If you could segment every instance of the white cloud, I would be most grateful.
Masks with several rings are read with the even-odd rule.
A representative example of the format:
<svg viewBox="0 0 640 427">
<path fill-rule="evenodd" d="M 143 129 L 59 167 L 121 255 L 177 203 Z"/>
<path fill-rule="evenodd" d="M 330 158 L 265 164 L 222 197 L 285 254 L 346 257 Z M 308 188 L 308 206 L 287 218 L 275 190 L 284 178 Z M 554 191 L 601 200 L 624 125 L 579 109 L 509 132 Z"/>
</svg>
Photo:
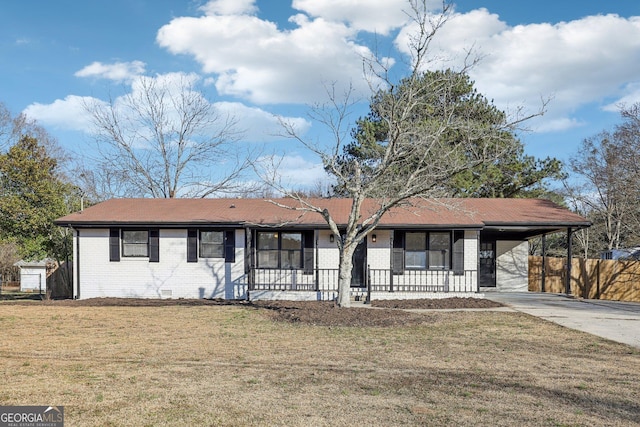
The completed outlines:
<svg viewBox="0 0 640 427">
<path fill-rule="evenodd" d="M 469 72 L 478 90 L 503 109 L 509 106 L 522 105 L 530 111 L 536 111 L 541 105 L 541 98 L 553 98 L 542 121 L 549 122 L 537 129 L 560 130 L 580 126 L 582 122 L 570 116 L 581 106 L 601 102 L 607 98 L 631 96 L 629 87 L 622 89 L 628 81 L 638 81 L 637 71 L 640 66 L 640 17 L 624 18 L 617 15 L 605 15 L 591 16 L 569 22 L 533 24 L 510 27 L 484 8 L 464 14 L 456 14 L 438 34 L 435 45 L 439 66 L 461 67 L 469 48 L 473 47 L 482 60 Z M 406 32 L 402 32 L 397 41 L 399 47 L 406 52 Z"/>
<path fill-rule="evenodd" d="M 583 126 L 585 123 L 575 118 L 563 117 L 552 119 L 545 119 L 543 115 L 543 117 L 534 119 L 531 123 L 532 127 L 532 131 L 540 133 L 546 133 L 559 131 L 563 131 Z"/>
<path fill-rule="evenodd" d="M 116 82 L 128 82 L 141 75 L 145 72 L 145 63 L 140 61 L 124 62 L 118 62 L 111 64 L 105 64 L 96 61 L 73 74 L 78 77 L 90 77 L 101 78 L 115 81 Z"/>
<path fill-rule="evenodd" d="M 278 159 L 266 157 L 257 160 L 257 164 L 266 166 L 267 171 L 274 166 L 278 167 L 275 173 L 272 171 L 268 173 L 270 177 L 275 177 L 279 184 L 283 188 L 296 190 L 313 188 L 319 183 L 326 183 L 330 181 L 330 178 L 324 169 L 322 163 L 310 161 L 297 154 L 290 154 Z M 275 160 L 277 165 L 272 165 Z"/>
<path fill-rule="evenodd" d="M 256 0 L 214 0 L 209 2 L 200 8 L 203 11 L 208 15 L 224 15 L 247 14 L 252 14 L 256 12 L 258 8 L 254 5 Z"/>
<path fill-rule="evenodd" d="M 407 0 L 293 0 L 292 7 L 305 12 L 310 16 L 330 21 L 347 23 L 352 29 L 366 31 L 386 35 L 392 30 L 404 25 L 408 18 L 405 12 L 408 5 Z"/>
<path fill-rule="evenodd" d="M 622 91 L 625 95 L 615 101 L 604 106 L 603 109 L 604 111 L 613 112 L 619 112 L 621 107 L 629 107 L 636 103 L 640 103 L 640 80 L 632 83 L 625 85 Z"/>
<path fill-rule="evenodd" d="M 249 107 L 241 103 L 233 102 L 218 102 L 215 105 L 219 112 L 236 120 L 238 129 L 243 131 L 243 140 L 251 142 L 266 142 L 282 140 L 283 129 L 277 116 L 258 108 L 253 107 Z M 303 135 L 308 131 L 311 125 L 307 120 L 297 117 L 283 118 L 296 127 L 300 134 Z"/>
<path fill-rule="evenodd" d="M 368 47 L 358 41 L 362 31 L 390 34 L 406 22 L 406 0 L 293 0 L 292 8 L 303 12 L 289 17 L 294 29 L 282 30 L 275 23 L 258 18 L 255 0 L 217 0 L 203 7 L 204 17 L 177 17 L 158 31 L 157 43 L 173 53 L 192 55 L 201 65 L 220 94 L 244 99 L 257 104 L 300 103 L 318 103 L 327 97 L 325 85 L 337 83 L 338 92 L 353 84 L 357 92 L 366 96 L 368 88 L 363 77 L 362 58 L 374 55 Z M 553 98 L 543 119 L 537 121 L 536 129 L 554 130 L 567 129 L 583 124 L 571 115 L 582 106 L 617 99 L 637 98 L 626 84 L 637 80 L 636 71 L 640 66 L 640 18 L 623 18 L 616 15 L 591 16 L 568 22 L 510 26 L 484 7 L 464 14 L 455 13 L 439 32 L 432 46 L 430 68 L 462 67 L 464 62 L 479 56 L 482 60 L 469 72 L 479 91 L 504 109 L 522 106 L 532 114 L 542 107 L 542 99 Z M 399 51 L 408 54 L 407 44 L 416 26 L 409 24 L 398 32 L 395 42 Z M 388 63 L 399 69 L 395 59 L 390 58 Z M 432 5 L 435 11 L 440 2 L 435 0 Z"/>
<path fill-rule="evenodd" d="M 259 104 L 278 103 L 311 103 L 327 97 L 323 83 L 338 83 L 343 89 L 352 82 L 357 90 L 366 91 L 367 87 L 362 79 L 362 56 L 371 56 L 371 50 L 354 42 L 356 31 L 342 23 L 320 18 L 312 19 L 302 14 L 292 16 L 289 20 L 297 26 L 293 30 L 282 31 L 273 23 L 248 14 L 225 15 L 211 14 L 201 17 L 182 17 L 174 19 L 158 31 L 157 42 L 172 53 L 192 55 L 202 66 L 203 72 L 217 74 L 215 86 L 220 94 L 240 97 Z"/>
<path fill-rule="evenodd" d="M 322 164 L 317 162 L 311 162 L 298 155 L 293 155 L 284 157 L 280 165 L 281 165 L 280 173 L 284 181 L 288 181 L 290 184 L 290 188 L 307 188 L 312 187 L 319 182 L 325 182 L 329 179 Z"/>
<path fill-rule="evenodd" d="M 42 124 L 64 129 L 88 132 L 91 126 L 90 116 L 85 109 L 85 105 L 90 105 L 97 102 L 103 102 L 91 97 L 85 97 L 70 95 L 61 100 L 59 99 L 50 104 L 34 103 L 30 105 L 23 111 L 27 116 L 36 120 Z"/>
<path fill-rule="evenodd" d="M 50 104 L 33 103 L 24 110 L 25 114 L 43 124 L 69 130 L 81 131 L 88 134 L 92 132 L 91 116 L 86 110 L 85 106 L 98 104 L 106 107 L 107 103 L 96 98 L 71 95 L 62 100 L 58 99 Z M 222 121 L 229 119 L 236 122 L 235 130 L 240 133 L 241 140 L 251 142 L 269 142 L 285 139 L 281 136 L 283 130 L 276 115 L 255 107 L 250 107 L 238 102 L 217 102 L 212 105 L 218 112 Z M 143 94 L 143 85 L 152 84 L 167 90 L 177 96 L 176 91 L 190 89 L 196 90 L 201 77 L 193 73 L 168 73 L 153 77 L 141 76 L 132 81 L 130 92 L 113 100 L 115 108 L 125 117 L 134 117 L 126 112 L 128 106 L 124 96 L 130 96 L 135 99 L 139 99 Z M 308 131 L 311 125 L 306 119 L 298 117 L 286 117 L 283 119 L 294 125 L 302 136 Z M 179 113 L 176 112 L 169 117 Z"/>
<path fill-rule="evenodd" d="M 179 97 L 182 91 L 186 90 L 197 91 L 197 85 L 202 78 L 195 73 L 171 72 L 172 73 L 159 74 L 155 76 L 138 76 L 131 81 L 131 92 L 134 98 L 144 97 L 145 88 L 154 87 L 160 89 L 173 97 Z"/>
</svg>

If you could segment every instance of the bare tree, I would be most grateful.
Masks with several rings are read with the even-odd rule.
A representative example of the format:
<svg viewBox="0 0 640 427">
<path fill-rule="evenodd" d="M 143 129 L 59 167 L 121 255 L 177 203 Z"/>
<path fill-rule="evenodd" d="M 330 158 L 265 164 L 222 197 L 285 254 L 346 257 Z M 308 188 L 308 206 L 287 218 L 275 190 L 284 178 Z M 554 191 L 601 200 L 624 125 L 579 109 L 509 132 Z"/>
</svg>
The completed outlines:
<svg viewBox="0 0 640 427">
<path fill-rule="evenodd" d="M 4 151 L 9 147 L 14 145 L 24 136 L 32 137 L 45 147 L 50 155 L 56 158 L 60 164 L 68 161 L 68 157 L 59 145 L 54 137 L 50 135 L 47 131 L 34 120 L 30 119 L 23 113 L 13 115 L 7 107 L 2 103 L 0 103 L 0 152 Z"/>
<path fill-rule="evenodd" d="M 287 136 L 297 140 L 321 158 L 326 171 L 335 181 L 336 187 L 352 201 L 347 225 L 337 224 L 332 213 L 297 193 L 289 191 L 274 179 L 273 171 L 264 172 L 263 176 L 282 192 L 300 202 L 299 210 L 318 213 L 322 216 L 335 236 L 340 256 L 339 267 L 338 306 L 348 307 L 352 267 L 352 257 L 357 246 L 378 224 L 383 215 L 394 207 L 410 205 L 414 198 L 430 198 L 446 196 L 446 184 L 456 175 L 492 161 L 510 153 L 514 149 L 512 132 L 522 119 L 510 120 L 503 113 L 499 122 L 488 125 L 477 121 L 455 102 L 448 102 L 465 71 L 441 74 L 441 78 L 425 80 L 422 76 L 427 64 L 429 45 L 450 14 L 450 6 L 444 3 L 442 13 L 434 17 L 429 12 L 427 0 L 409 0 L 410 9 L 408 15 L 417 29 L 410 41 L 411 55 L 410 74 L 399 83 L 395 82 L 387 71 L 385 61 L 365 61 L 373 93 L 370 104 L 378 120 L 386 124 L 377 156 L 353 156 L 345 149 L 352 135 L 349 119 L 352 91 L 341 97 L 330 91 L 330 103 L 312 109 L 311 118 L 327 127 L 334 139 L 328 147 L 305 140 L 291 123 L 282 121 Z M 438 101 L 439 116 L 424 117 L 424 112 L 432 109 L 434 100 Z M 375 209 L 364 211 L 363 204 L 368 197 L 376 200 Z"/>
<path fill-rule="evenodd" d="M 637 230 L 640 225 L 640 209 L 637 202 L 640 196 L 640 105 L 636 104 L 631 107 L 621 107 L 620 113 L 623 120 L 611 131 L 605 131 L 584 140 L 577 153 L 570 159 L 569 166 L 574 178 L 573 182 L 565 184 L 569 200 L 580 204 L 583 208 L 583 214 L 593 221 L 591 247 L 597 252 L 615 249 L 629 245 L 637 245 L 640 234 Z"/>
<path fill-rule="evenodd" d="M 617 249 L 620 245 L 623 233 L 624 221 L 630 206 L 627 194 L 623 187 L 624 181 L 623 157 L 623 153 L 618 149 L 614 135 L 608 132 L 602 132 L 598 135 L 584 140 L 577 154 L 570 159 L 570 168 L 574 174 L 582 177 L 583 183 L 579 185 L 567 186 L 571 199 L 579 201 L 585 206 L 586 214 L 602 227 L 605 238 L 606 249 Z"/>
<path fill-rule="evenodd" d="M 95 102 L 84 106 L 92 117 L 99 156 L 90 167 L 93 173 L 86 172 L 87 184 L 94 184 L 93 192 L 109 195 L 164 198 L 185 197 L 206 197 L 216 193 L 230 192 L 235 189 L 235 182 L 247 165 L 246 159 L 234 145 L 238 141 L 240 134 L 235 119 L 220 113 L 196 88 L 194 77 L 176 74 L 173 79 L 165 76 L 156 78 L 142 77 L 133 84 L 132 92 L 107 103 Z"/>
<path fill-rule="evenodd" d="M 14 242 L 9 241 L 5 242 L 0 241 L 0 291 L 4 282 L 12 281 L 16 268 L 14 265 L 20 258 L 18 245 Z"/>
</svg>

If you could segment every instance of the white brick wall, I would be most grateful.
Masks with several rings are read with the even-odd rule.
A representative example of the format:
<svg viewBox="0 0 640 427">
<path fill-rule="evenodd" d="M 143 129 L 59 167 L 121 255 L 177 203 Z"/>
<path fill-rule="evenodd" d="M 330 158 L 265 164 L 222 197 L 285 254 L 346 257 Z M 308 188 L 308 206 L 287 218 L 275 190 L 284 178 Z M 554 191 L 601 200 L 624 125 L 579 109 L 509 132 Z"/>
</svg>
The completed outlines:
<svg viewBox="0 0 640 427">
<path fill-rule="evenodd" d="M 160 229 L 160 242 L 159 263 L 150 263 L 147 258 L 133 258 L 121 257 L 119 262 L 109 262 L 109 229 L 80 229 L 79 255 L 74 240 L 74 256 L 76 260 L 80 259 L 80 266 L 74 278 L 74 287 L 75 295 L 83 299 L 96 297 L 175 298 L 240 298 L 245 296 L 246 290 L 244 274 L 244 230 L 236 230 L 236 263 L 225 263 L 223 259 L 200 259 L 195 263 L 187 263 L 187 229 Z"/>
<path fill-rule="evenodd" d="M 245 234 L 243 229 L 236 229 L 236 263 L 225 263 L 223 259 L 200 259 L 195 263 L 187 263 L 187 229 L 160 229 L 159 250 L 159 263 L 149 263 L 148 258 L 133 258 L 121 257 L 119 262 L 109 262 L 109 228 L 99 229 L 80 229 L 79 254 L 76 236 L 74 240 L 74 260 L 80 260 L 81 265 L 74 273 L 74 295 L 81 298 L 106 297 L 170 298 L 245 298 L 247 289 L 244 271 L 245 243 Z M 376 232 L 376 243 L 370 234 L 367 238 L 367 262 L 373 270 L 387 270 L 391 269 L 391 230 L 380 230 Z M 316 259 L 318 269 L 338 269 L 339 256 L 336 244 L 330 242 L 330 231 L 323 230 L 316 233 L 318 251 Z M 471 277 L 477 282 L 478 231 L 465 231 L 465 270 L 472 270 Z M 517 281 L 520 277 L 510 277 L 506 280 Z"/>
<path fill-rule="evenodd" d="M 391 232 L 386 229 L 381 231 L 376 231 L 376 242 L 372 242 L 372 235 L 367 236 L 367 262 L 373 269 L 389 269 L 391 266 L 390 256 Z M 337 269 L 339 264 L 339 255 L 335 241 L 330 243 L 330 237 L 331 233 L 327 230 L 322 230 L 317 232 L 318 257 L 318 268 L 323 269 Z"/>
<path fill-rule="evenodd" d="M 465 231 L 464 238 L 465 238 L 464 249 L 464 269 L 467 270 L 476 271 L 478 268 L 478 245 L 479 231 Z"/>
<path fill-rule="evenodd" d="M 339 260 L 339 255 L 335 241 L 334 243 L 330 242 L 330 236 L 332 233 L 327 230 L 316 231 L 318 253 L 317 260 L 317 268 L 322 269 L 334 269 L 338 268 Z"/>
<path fill-rule="evenodd" d="M 367 237 L 367 263 L 371 269 L 391 269 L 391 247 L 392 231 L 388 230 L 377 230 Z M 372 235 L 376 234 L 376 242 L 372 242 Z"/>
</svg>

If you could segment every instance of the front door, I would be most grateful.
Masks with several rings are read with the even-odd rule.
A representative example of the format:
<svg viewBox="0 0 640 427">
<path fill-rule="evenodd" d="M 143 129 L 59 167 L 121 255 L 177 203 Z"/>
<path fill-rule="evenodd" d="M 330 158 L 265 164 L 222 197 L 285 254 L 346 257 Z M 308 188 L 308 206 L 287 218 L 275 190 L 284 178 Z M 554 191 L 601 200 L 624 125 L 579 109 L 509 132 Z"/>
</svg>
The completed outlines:
<svg viewBox="0 0 640 427">
<path fill-rule="evenodd" d="M 368 239 L 364 238 L 358 245 L 352 257 L 352 272 L 351 287 L 365 287 L 366 261 L 366 255 L 367 249 L 366 240 Z"/>
<path fill-rule="evenodd" d="M 496 258 L 495 254 L 496 248 L 496 240 L 490 241 L 481 241 L 480 245 L 479 268 L 479 283 L 480 287 L 496 287 Z"/>
</svg>

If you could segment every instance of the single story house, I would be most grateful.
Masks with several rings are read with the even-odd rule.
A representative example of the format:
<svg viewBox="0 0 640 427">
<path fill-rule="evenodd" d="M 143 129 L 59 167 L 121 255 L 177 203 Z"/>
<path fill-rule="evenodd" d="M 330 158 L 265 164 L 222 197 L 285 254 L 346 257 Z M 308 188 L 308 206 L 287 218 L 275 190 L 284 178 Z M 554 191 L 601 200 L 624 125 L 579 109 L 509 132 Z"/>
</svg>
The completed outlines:
<svg viewBox="0 0 640 427">
<path fill-rule="evenodd" d="M 115 199 L 106 201 L 56 220 L 56 224 L 73 229 L 73 298 L 116 297 L 149 298 L 189 298 L 333 300 L 337 295 L 339 253 L 334 235 L 320 214 L 282 207 L 301 208 L 300 202 L 293 199 Z M 591 225 L 587 220 L 547 200 L 531 199 L 415 199 L 386 213 L 375 229 L 359 246 L 353 258 L 352 296 L 358 298 L 369 292 L 370 299 L 437 298 L 459 296 L 482 296 L 485 290 L 526 291 L 528 287 L 528 238 L 560 231 L 571 235 L 572 231 Z M 351 199 L 327 198 L 308 201 L 329 211 L 339 227 L 346 225 L 351 205 Z M 376 201 L 370 198 L 363 205 L 363 218 L 376 207 Z"/>
</svg>

